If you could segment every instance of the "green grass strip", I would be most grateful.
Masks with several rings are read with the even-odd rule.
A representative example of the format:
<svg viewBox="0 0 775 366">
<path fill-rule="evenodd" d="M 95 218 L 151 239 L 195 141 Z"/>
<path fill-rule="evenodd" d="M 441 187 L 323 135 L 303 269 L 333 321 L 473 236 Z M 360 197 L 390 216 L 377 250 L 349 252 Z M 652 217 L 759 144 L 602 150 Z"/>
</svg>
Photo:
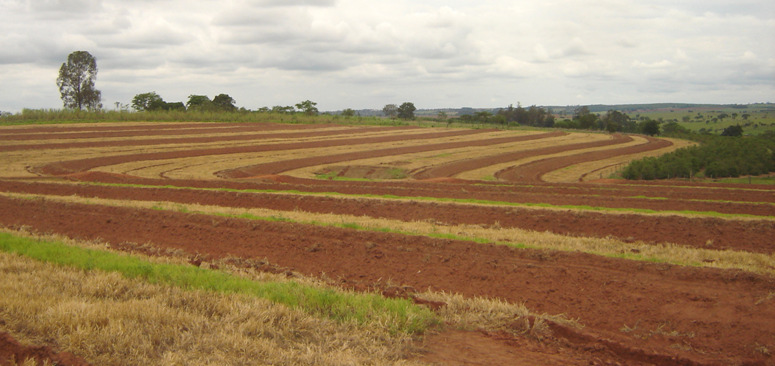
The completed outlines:
<svg viewBox="0 0 775 366">
<path fill-rule="evenodd" d="M 99 270 L 118 273 L 130 279 L 141 279 L 150 283 L 169 285 L 192 290 L 202 290 L 220 293 L 250 295 L 294 308 L 298 308 L 313 315 L 325 317 L 342 322 L 354 322 L 360 325 L 376 321 L 390 328 L 391 332 L 421 333 L 430 326 L 439 322 L 434 313 L 426 308 L 418 306 L 406 299 L 390 299 L 374 294 L 357 294 L 304 285 L 297 282 L 259 282 L 239 277 L 223 272 L 186 265 L 152 263 L 135 256 L 98 250 L 75 247 L 57 241 L 33 239 L 0 232 L 0 250 L 21 255 L 44 262 L 86 270 Z"/>
</svg>

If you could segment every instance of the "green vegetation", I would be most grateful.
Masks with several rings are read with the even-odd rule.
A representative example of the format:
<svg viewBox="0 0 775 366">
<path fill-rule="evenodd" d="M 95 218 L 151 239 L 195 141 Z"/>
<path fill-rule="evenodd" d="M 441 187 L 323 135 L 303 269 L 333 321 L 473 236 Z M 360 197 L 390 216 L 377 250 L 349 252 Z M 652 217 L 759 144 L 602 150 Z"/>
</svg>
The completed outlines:
<svg viewBox="0 0 775 366">
<path fill-rule="evenodd" d="M 166 284 L 187 289 L 205 290 L 221 293 L 237 293 L 255 296 L 342 322 L 354 322 L 361 325 L 367 322 L 379 321 L 395 332 L 415 333 L 422 332 L 429 326 L 436 323 L 437 319 L 431 311 L 426 308 L 414 305 L 410 300 L 400 299 L 388 299 L 375 294 L 357 294 L 303 285 L 292 281 L 286 282 L 259 282 L 235 276 L 227 273 L 185 265 L 151 263 L 137 257 L 104 251 L 74 247 L 55 241 L 37 240 L 15 236 L 7 233 L 0 233 L 0 250 L 25 256 L 44 262 L 87 270 L 98 270 L 118 273 L 128 278 L 139 278 L 154 284 Z"/>
<path fill-rule="evenodd" d="M 86 123 L 109 122 L 229 122 L 310 124 L 317 123 L 339 123 L 346 124 L 350 123 L 384 125 L 395 125 L 403 123 L 376 117 L 359 117 L 346 120 L 336 115 L 308 115 L 298 112 L 249 111 L 242 109 L 229 112 L 206 109 L 185 110 L 185 108 L 165 108 L 134 112 L 123 110 L 112 110 L 84 111 L 68 109 L 63 110 L 49 109 L 40 110 L 24 109 L 21 113 L 3 116 L 0 120 L 0 125 L 48 124 Z"/>
<path fill-rule="evenodd" d="M 621 175 L 626 179 L 660 179 L 706 177 L 712 178 L 729 177 L 738 177 L 742 175 L 763 175 L 775 171 L 775 132 L 769 132 L 756 136 L 735 137 L 708 135 L 696 135 L 692 137 L 701 141 L 701 145 L 684 148 L 658 157 L 649 157 L 631 162 L 624 170 Z"/>
<path fill-rule="evenodd" d="M 101 92 L 95 88 L 95 81 L 98 70 L 96 60 L 89 52 L 83 51 L 75 51 L 68 56 L 67 62 L 62 64 L 59 71 L 59 75 L 56 81 L 64 106 L 68 108 L 80 110 L 84 109 L 95 110 L 102 108 L 101 97 Z"/>
</svg>

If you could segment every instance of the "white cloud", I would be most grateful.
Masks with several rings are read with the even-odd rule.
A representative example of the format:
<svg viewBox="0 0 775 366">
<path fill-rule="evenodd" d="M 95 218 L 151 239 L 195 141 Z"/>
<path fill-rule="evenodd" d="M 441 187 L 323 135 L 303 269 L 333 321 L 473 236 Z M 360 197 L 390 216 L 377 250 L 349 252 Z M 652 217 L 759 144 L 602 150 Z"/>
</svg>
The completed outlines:
<svg viewBox="0 0 775 366">
<path fill-rule="evenodd" d="M 108 106 L 116 99 L 127 104 L 134 94 L 155 90 L 168 100 L 184 100 L 188 94 L 228 93 L 248 108 L 277 104 L 288 105 L 303 99 L 317 100 L 322 110 L 342 108 L 379 108 L 389 102 L 412 100 L 419 108 L 469 106 L 499 106 L 521 101 L 525 104 L 611 103 L 663 101 L 680 96 L 682 101 L 731 103 L 767 100 L 775 93 L 775 3 L 758 1 L 689 0 L 683 1 L 548 0 L 543 2 L 475 1 L 275 0 L 193 1 L 39 0 L 35 1 L 0 1 L 0 61 L 4 95 L 0 93 L 0 110 L 19 110 L 24 107 L 57 107 L 61 105 L 54 81 L 59 66 L 73 50 L 87 50 L 97 57 L 100 72 L 97 83 Z M 733 96 L 724 90 L 737 90 Z"/>
</svg>

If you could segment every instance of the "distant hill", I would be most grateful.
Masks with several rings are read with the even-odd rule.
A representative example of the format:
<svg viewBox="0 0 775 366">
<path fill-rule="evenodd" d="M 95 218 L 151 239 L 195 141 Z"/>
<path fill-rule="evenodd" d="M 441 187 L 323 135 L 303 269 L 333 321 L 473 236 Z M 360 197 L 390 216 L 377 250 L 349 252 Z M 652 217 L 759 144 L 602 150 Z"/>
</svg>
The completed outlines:
<svg viewBox="0 0 775 366">
<path fill-rule="evenodd" d="M 551 113 L 558 115 L 572 115 L 576 109 L 585 106 L 589 108 L 590 112 L 597 113 L 601 113 L 611 110 L 615 110 L 626 113 L 657 111 L 673 111 L 693 109 L 704 110 L 743 109 L 753 109 L 761 111 L 775 111 L 775 103 L 733 104 L 702 104 L 680 103 L 651 103 L 647 104 L 614 104 L 608 105 L 604 104 L 582 105 L 550 106 L 537 106 L 545 109 Z M 487 111 L 496 114 L 498 110 L 507 108 L 508 106 L 496 108 L 475 108 L 469 107 L 453 108 L 419 109 L 415 111 L 415 115 L 419 117 L 436 117 L 440 112 L 444 112 L 447 117 L 454 117 L 464 115 L 470 115 L 482 111 Z M 363 109 L 359 110 L 355 110 L 356 114 L 364 117 L 375 116 L 379 117 L 384 115 L 381 109 Z M 342 111 L 331 111 L 330 114 L 338 114 Z M 529 106 L 522 106 L 526 108 Z"/>
</svg>

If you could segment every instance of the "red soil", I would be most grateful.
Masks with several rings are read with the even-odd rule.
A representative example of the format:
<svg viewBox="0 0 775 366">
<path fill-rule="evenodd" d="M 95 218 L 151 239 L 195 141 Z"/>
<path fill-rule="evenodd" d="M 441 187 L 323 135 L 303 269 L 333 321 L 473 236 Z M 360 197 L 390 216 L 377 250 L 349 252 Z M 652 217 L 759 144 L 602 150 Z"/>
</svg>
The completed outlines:
<svg viewBox="0 0 775 366">
<path fill-rule="evenodd" d="M 298 138 L 321 137 L 383 131 L 387 130 L 394 131 L 399 130 L 394 127 L 375 127 L 371 128 L 346 128 L 333 130 L 315 131 L 310 132 L 303 130 L 299 132 L 267 133 L 265 129 L 258 130 L 263 133 L 249 133 L 257 130 L 242 129 L 237 130 L 217 131 L 208 130 L 207 133 L 225 132 L 242 133 L 238 135 L 173 138 L 151 138 L 145 139 L 141 138 L 129 140 L 109 141 L 70 142 L 37 144 L 27 144 L 0 146 L 0 152 L 42 149 L 57 149 L 131 146 L 148 146 L 168 144 L 181 144 L 243 141 Z M 63 137 L 56 135 L 47 135 L 48 138 L 60 139 Z M 174 131 L 180 134 L 198 132 Z"/>
<path fill-rule="evenodd" d="M 544 174 L 570 166 L 580 163 L 601 160 L 616 156 L 623 155 L 636 154 L 668 147 L 674 144 L 670 141 L 648 137 L 648 143 L 634 146 L 625 147 L 609 150 L 588 152 L 569 156 L 549 158 L 535 161 L 525 164 L 505 169 L 496 173 L 495 177 L 502 180 L 511 181 L 519 181 L 538 182 L 543 181 L 541 178 Z"/>
<path fill-rule="evenodd" d="M 685 246 L 721 250 L 731 249 L 763 253 L 775 253 L 775 243 L 771 240 L 775 232 L 775 221 L 764 220 L 752 221 L 736 221 L 711 218 L 691 218 L 676 216 L 657 216 L 630 214 L 610 214 L 594 212 L 576 213 L 555 210 L 457 205 L 446 209 L 444 205 L 428 202 L 400 202 L 387 200 L 341 199 L 330 197 L 319 197 L 231 192 L 184 190 L 165 188 L 135 188 L 34 183 L 0 180 L 0 191 L 35 194 L 88 197 L 150 201 L 157 202 L 162 201 L 245 208 L 264 208 L 287 211 L 300 210 L 305 212 L 343 214 L 410 221 L 432 221 L 440 225 L 470 224 L 508 228 L 512 227 L 542 232 L 546 231 L 564 235 L 605 238 L 613 237 L 628 241 L 642 241 L 650 243 L 679 243 Z M 156 181 L 160 186 L 164 181 Z"/>
<path fill-rule="evenodd" d="M 0 332 L 0 366 L 22 364 L 25 360 L 32 359 L 36 360 L 36 365 L 43 365 L 46 361 L 50 364 L 65 366 L 85 366 L 89 364 L 78 357 L 68 352 L 58 353 L 54 351 L 49 347 L 43 346 L 33 346 L 20 344 L 7 333 Z"/>
<path fill-rule="evenodd" d="M 447 364 L 775 364 L 770 354 L 775 346 L 775 278 L 738 271 L 676 266 L 607 258 L 588 254 L 519 249 L 461 241 L 276 222 L 264 222 L 161 211 L 4 198 L 0 197 L 0 227 L 24 227 L 41 233 L 57 233 L 78 239 L 101 239 L 118 248 L 138 249 L 133 243 L 149 243 L 160 249 L 180 249 L 194 258 L 236 257 L 241 261 L 267 261 L 279 270 L 326 278 L 343 287 L 364 290 L 378 289 L 391 296 L 401 293 L 397 288 L 438 290 L 525 303 L 533 312 L 566 315 L 585 325 L 581 330 L 550 324 L 552 336 L 542 340 L 498 334 L 447 332 L 427 337 L 422 360 Z M 415 175 L 429 181 L 387 182 L 349 182 L 308 180 L 272 174 L 296 167 L 360 158 L 353 155 L 334 155 L 274 165 L 253 166 L 223 173 L 229 177 L 253 177 L 241 180 L 195 181 L 144 178 L 89 172 L 94 167 L 133 161 L 386 142 L 474 134 L 482 130 L 421 133 L 408 136 L 357 137 L 307 142 L 117 156 L 61 162 L 34 169 L 42 175 L 57 175 L 49 179 L 156 185 L 156 189 L 31 183 L 22 180 L 0 180 L 0 191 L 175 202 L 373 216 L 403 220 L 432 220 L 440 224 L 496 225 L 588 237 L 612 237 L 656 243 L 671 242 L 686 246 L 727 249 L 774 253 L 775 189 L 771 186 L 698 184 L 693 182 L 573 184 L 469 182 L 447 178 L 463 170 L 535 155 L 626 142 L 630 137 L 618 136 L 599 145 L 577 144 L 469 160 L 430 169 Z M 759 220 L 748 221 L 596 212 L 561 212 L 552 210 L 441 204 L 416 200 L 410 202 L 170 189 L 165 185 L 181 187 L 253 189 L 467 199 L 533 204 L 567 205 L 664 211 L 685 210 L 766 216 Z M 132 136 L 173 135 L 166 126 L 35 128 L 14 129 L 17 136 L 38 132 L 73 132 L 73 136 Z M 502 172 L 534 181 L 547 170 L 543 164 L 557 166 L 634 151 L 624 148 L 598 153 L 583 154 L 530 166 L 528 172 L 515 170 Z M 306 129 L 308 125 L 187 124 L 174 126 L 212 133 L 223 128 L 243 129 L 245 135 L 277 129 Z M 457 142 L 367 152 L 365 157 L 449 148 Z M 635 148 L 653 148 L 665 143 L 652 142 Z M 504 139 L 491 139 L 481 144 L 509 142 Z"/>
<path fill-rule="evenodd" d="M 315 129 L 340 126 L 330 124 L 326 125 L 297 125 L 268 123 L 264 124 L 248 123 L 176 123 L 174 124 L 154 124 L 118 126 L 105 126 L 96 124 L 92 126 L 79 127 L 65 126 L 39 126 L 28 128 L 5 129 L 0 137 L 0 141 L 5 140 L 9 141 L 14 140 L 24 141 L 29 140 L 99 138 L 119 137 L 130 137 L 134 136 L 143 137 L 151 135 L 156 136 L 177 136 L 187 134 L 214 133 L 261 132 L 280 130 L 300 130 Z"/>
<path fill-rule="evenodd" d="M 606 146 L 624 143 L 632 141 L 632 137 L 616 134 L 609 140 L 571 144 L 548 147 L 481 157 L 458 161 L 426 169 L 415 173 L 413 177 L 417 179 L 429 179 L 443 177 L 450 177 L 463 172 L 481 167 L 519 160 L 533 156 L 557 153 L 581 149 Z"/>
<path fill-rule="evenodd" d="M 97 167 L 136 161 L 146 161 L 217 155 L 235 154 L 310 148 L 328 148 L 358 144 L 372 144 L 399 141 L 431 139 L 449 137 L 470 135 L 487 132 L 492 132 L 487 130 L 456 130 L 445 132 L 421 133 L 419 134 L 387 136 L 348 138 L 343 139 L 312 141 L 301 143 L 282 143 L 274 144 L 236 147 L 212 148 L 178 151 L 133 154 L 65 161 L 34 168 L 33 171 L 45 175 L 63 175 L 86 171 Z M 250 176 L 235 172 L 234 177 L 241 177 Z"/>
<path fill-rule="evenodd" d="M 436 143 L 417 146 L 390 148 L 376 150 L 317 156 L 306 158 L 292 159 L 250 166 L 218 172 L 218 176 L 225 178 L 243 178 L 280 173 L 291 170 L 311 166 L 363 159 L 431 151 L 476 146 L 484 146 L 533 140 L 563 135 L 562 131 L 542 134 L 486 139 L 471 141 Z"/>
<path fill-rule="evenodd" d="M 606 258 L 586 254 L 514 249 L 468 242 L 310 226 L 290 223 L 260 222 L 181 213 L 1 198 L 0 224 L 10 227 L 26 226 L 41 232 L 55 232 L 79 239 L 100 239 L 116 245 L 126 242 L 151 243 L 158 247 L 178 249 L 215 258 L 233 256 L 251 259 L 263 259 L 306 275 L 316 276 L 324 274 L 344 286 L 358 289 L 383 288 L 387 282 L 423 289 L 429 288 L 475 296 L 494 297 L 513 302 L 523 302 L 534 311 L 554 314 L 563 313 L 580 321 L 586 328 L 578 330 L 555 327 L 553 340 L 581 354 L 615 362 L 670 364 L 768 362 L 765 354 L 757 351 L 757 345 L 772 345 L 775 338 L 775 307 L 768 295 L 775 291 L 775 279 L 743 272 L 683 267 Z M 634 330 L 623 333 L 625 325 Z"/>
</svg>

